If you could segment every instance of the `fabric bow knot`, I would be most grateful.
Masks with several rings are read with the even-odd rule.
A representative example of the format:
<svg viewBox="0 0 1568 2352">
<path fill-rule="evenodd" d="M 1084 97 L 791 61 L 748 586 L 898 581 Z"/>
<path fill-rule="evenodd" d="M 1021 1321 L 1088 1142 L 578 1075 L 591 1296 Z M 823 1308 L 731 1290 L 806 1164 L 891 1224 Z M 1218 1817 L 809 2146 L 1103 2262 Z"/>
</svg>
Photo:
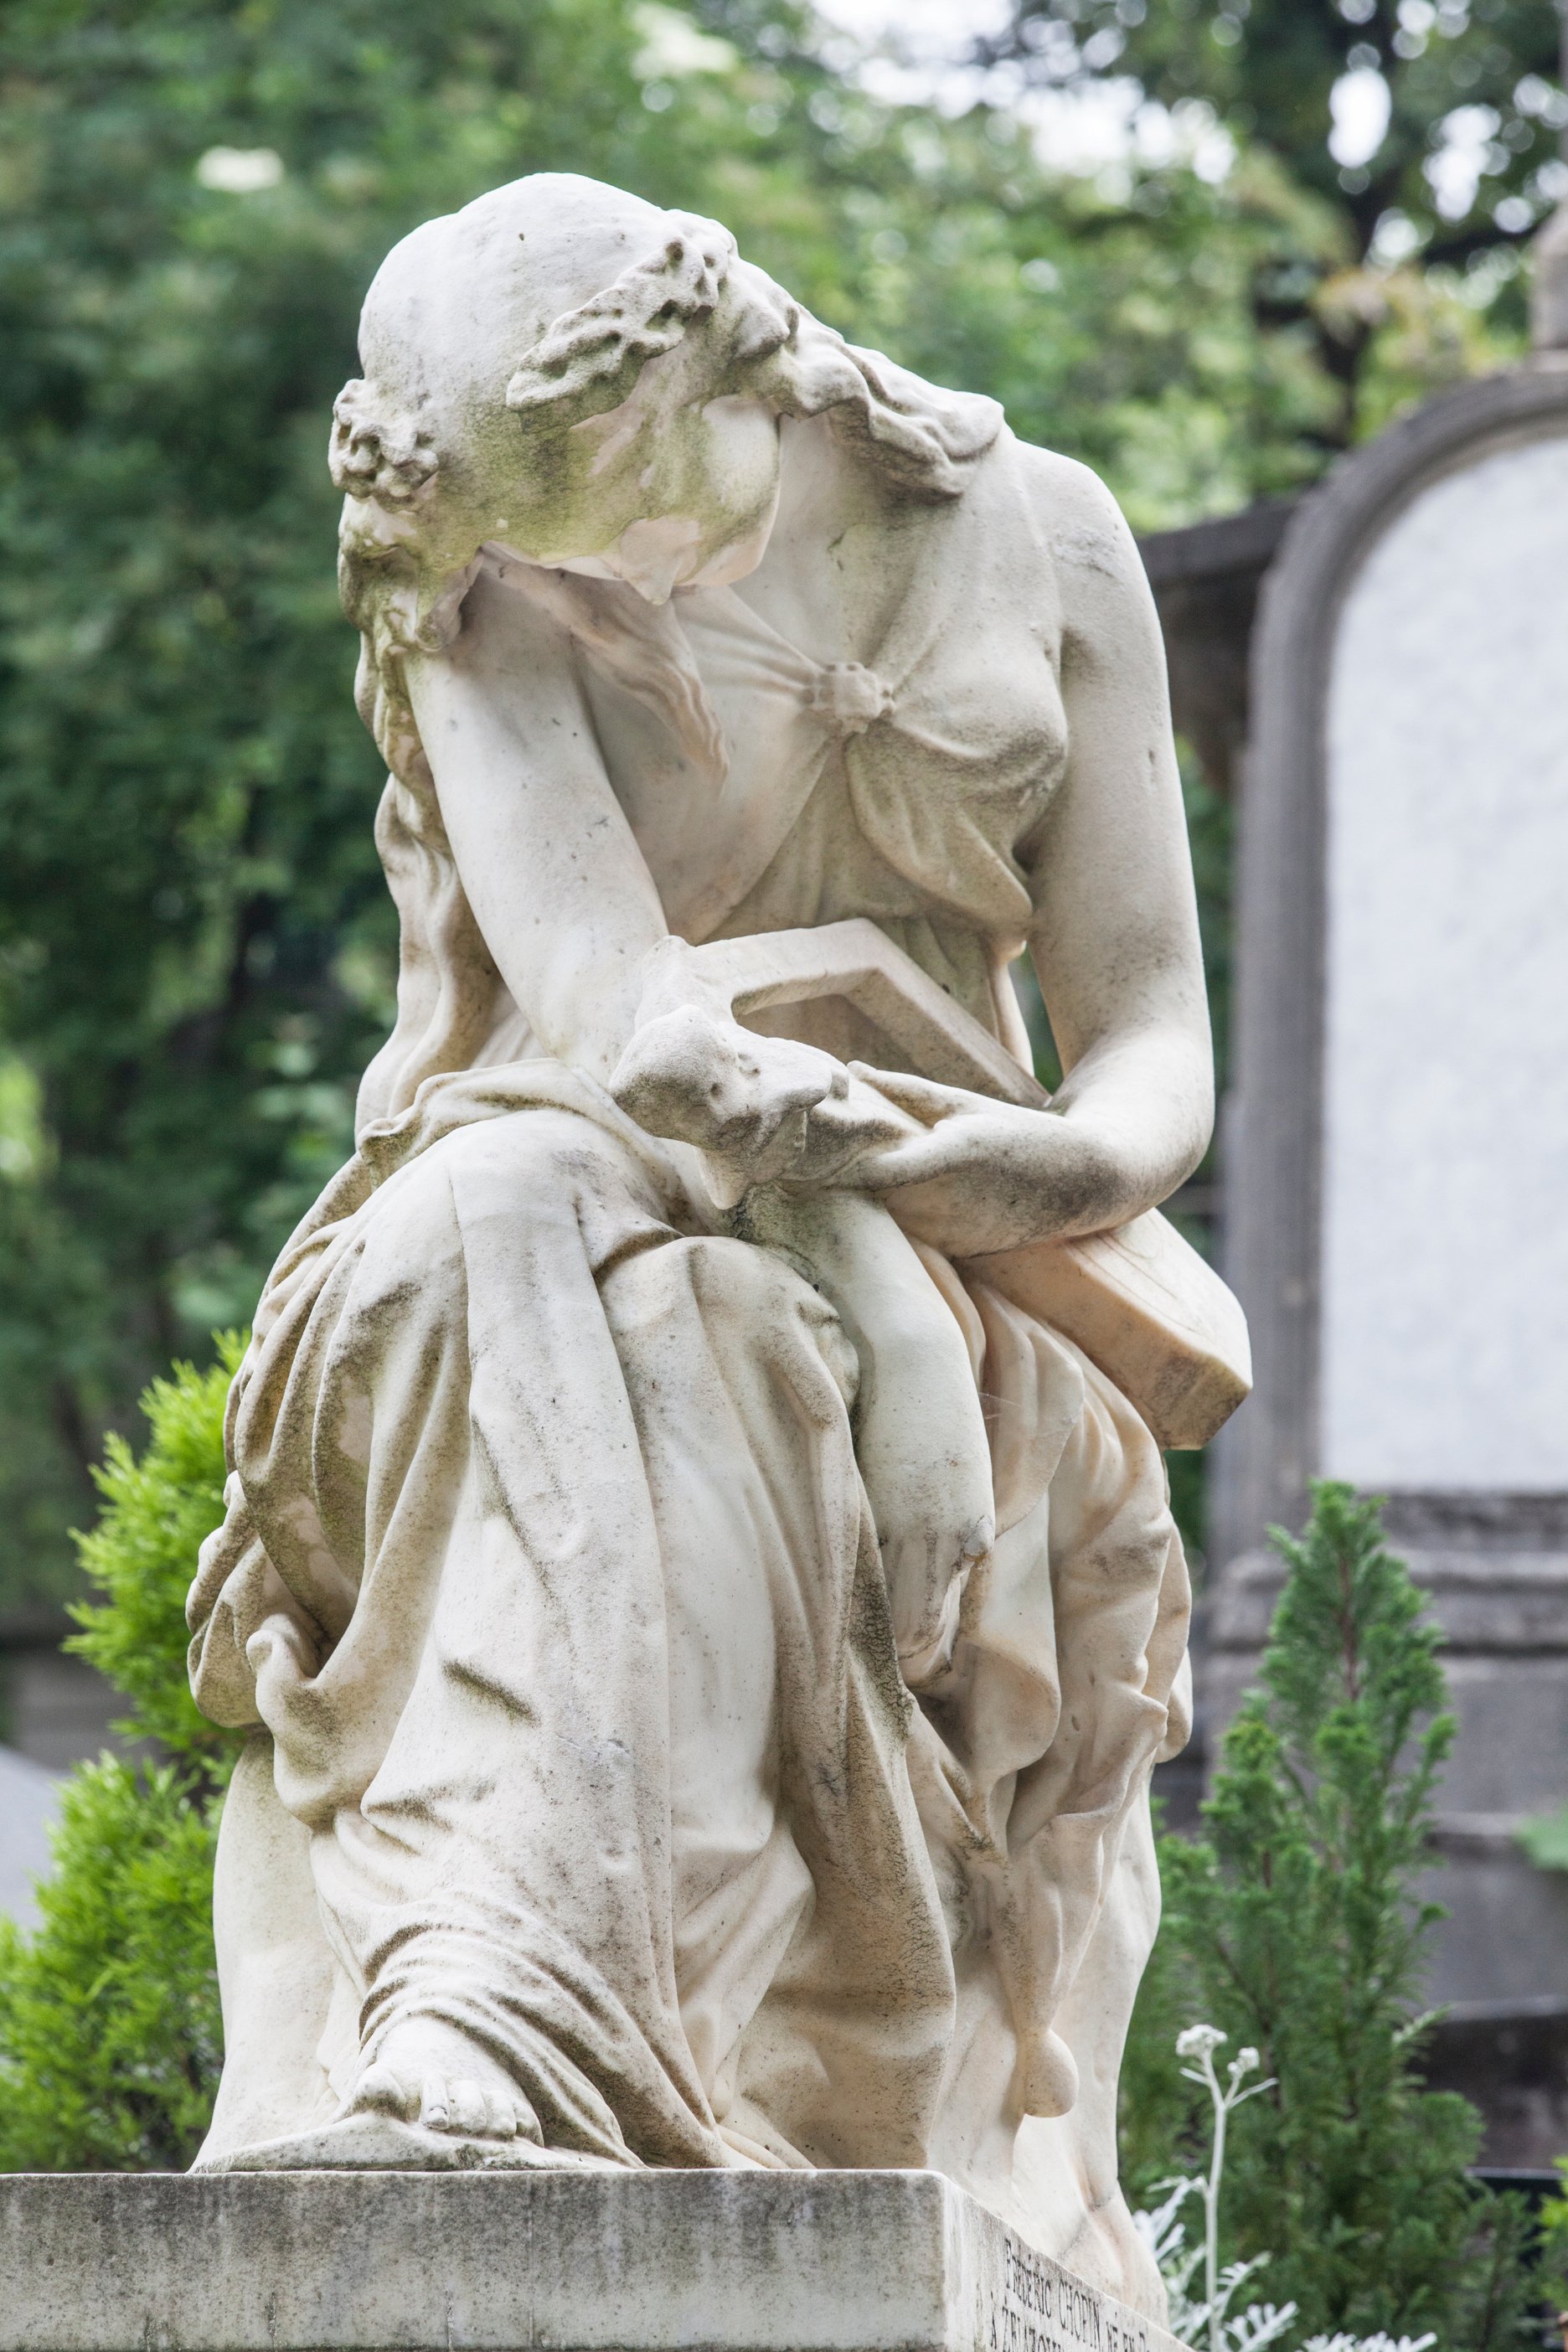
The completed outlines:
<svg viewBox="0 0 1568 2352">
<path fill-rule="evenodd" d="M 858 663 L 837 663 L 821 667 L 812 687 L 811 708 L 827 716 L 835 727 L 847 736 L 861 733 L 874 721 L 887 715 L 892 709 L 894 696 L 874 671 Z"/>
</svg>

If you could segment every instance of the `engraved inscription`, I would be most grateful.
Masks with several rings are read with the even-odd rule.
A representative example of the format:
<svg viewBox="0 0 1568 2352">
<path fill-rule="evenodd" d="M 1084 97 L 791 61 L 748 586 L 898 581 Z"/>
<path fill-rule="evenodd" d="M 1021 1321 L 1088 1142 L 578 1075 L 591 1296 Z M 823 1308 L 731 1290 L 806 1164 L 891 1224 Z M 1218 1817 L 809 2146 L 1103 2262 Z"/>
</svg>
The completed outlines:
<svg viewBox="0 0 1568 2352">
<path fill-rule="evenodd" d="M 991 2304 L 989 2352 L 1151 2352 L 1148 2325 L 1135 2315 L 1104 2300 L 1096 2291 L 1032 2252 L 1011 2236 L 1003 2242 L 1000 2290 Z"/>
</svg>

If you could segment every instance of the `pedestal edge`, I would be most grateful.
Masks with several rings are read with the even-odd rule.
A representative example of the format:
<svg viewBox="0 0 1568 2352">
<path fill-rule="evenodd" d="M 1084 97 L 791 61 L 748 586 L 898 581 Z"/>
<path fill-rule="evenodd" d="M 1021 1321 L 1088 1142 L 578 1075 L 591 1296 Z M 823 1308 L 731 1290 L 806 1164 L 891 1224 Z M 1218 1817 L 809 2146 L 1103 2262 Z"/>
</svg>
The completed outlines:
<svg viewBox="0 0 1568 2352">
<path fill-rule="evenodd" d="M 262 2175 L 21 2175 L 0 2179 L 0 2352 L 1178 2352 L 1173 2337 L 1051 2262 L 943 2177 L 929 2171 L 718 2172 L 654 2170 L 592 2175 L 324 2172 Z"/>
</svg>

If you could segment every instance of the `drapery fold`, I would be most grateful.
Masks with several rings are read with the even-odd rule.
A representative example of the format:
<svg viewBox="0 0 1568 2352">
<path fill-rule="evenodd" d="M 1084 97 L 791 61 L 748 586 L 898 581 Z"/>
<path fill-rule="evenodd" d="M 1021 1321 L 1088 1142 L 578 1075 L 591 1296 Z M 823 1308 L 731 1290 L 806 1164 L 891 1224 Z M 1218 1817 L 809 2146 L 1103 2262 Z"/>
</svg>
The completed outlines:
<svg viewBox="0 0 1568 2352">
<path fill-rule="evenodd" d="M 1053 2023 L 1100 1922 L 1127 1819 L 1163 1739 L 1185 1631 L 1185 1581 L 1152 1440 L 1094 1367 L 966 1270 L 922 1253 L 966 1336 L 988 1421 L 1001 1535 L 972 1581 L 952 1669 L 917 1700 L 901 1685 L 852 1430 L 856 1365 L 831 1309 L 780 1256 L 717 1231 L 671 1153 L 639 1133 L 593 1083 L 544 1058 L 426 1084 L 408 1114 L 382 1124 L 282 1256 L 234 1392 L 229 1517 L 205 1548 L 192 1599 L 194 1687 L 209 1714 L 271 1732 L 279 1800 L 307 1830 L 322 1928 L 347 1989 L 319 2060 L 340 2095 L 400 2017 L 455 2023 L 507 2066 L 555 2146 L 613 2162 L 907 2164 L 939 2161 L 1005 2203 L 976 2150 L 1073 2103 L 1077 2070 Z M 986 2035 L 960 2034 L 961 1976 L 990 2021 Z"/>
</svg>

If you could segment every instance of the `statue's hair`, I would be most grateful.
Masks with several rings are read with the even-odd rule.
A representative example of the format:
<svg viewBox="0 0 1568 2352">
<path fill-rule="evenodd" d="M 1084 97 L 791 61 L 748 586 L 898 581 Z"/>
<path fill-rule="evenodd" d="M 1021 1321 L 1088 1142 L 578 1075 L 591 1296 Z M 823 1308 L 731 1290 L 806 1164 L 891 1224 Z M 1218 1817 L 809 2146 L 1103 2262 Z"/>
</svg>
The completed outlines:
<svg viewBox="0 0 1568 2352">
<path fill-rule="evenodd" d="M 714 356 L 716 389 L 751 390 L 789 415 L 828 415 L 837 430 L 861 442 L 873 461 L 908 490 L 931 498 L 955 497 L 963 489 L 969 465 L 993 444 L 1003 419 L 997 404 L 982 396 L 940 391 L 875 353 L 853 347 L 807 312 L 760 269 L 740 259 L 733 236 L 717 223 L 677 212 L 665 244 L 624 270 L 610 286 L 557 319 L 522 357 L 506 390 L 506 405 L 522 416 L 573 423 L 625 397 L 647 362 L 677 347 L 692 325 L 714 314 L 727 293 L 726 336 Z"/>
<path fill-rule="evenodd" d="M 958 497 L 967 486 L 972 467 L 994 444 L 1004 420 L 1001 406 L 986 396 L 937 389 L 879 354 L 849 345 L 837 333 L 792 303 L 791 333 L 780 357 L 782 375 L 778 404 L 786 415 L 825 416 L 840 436 L 858 443 L 878 468 L 907 492 L 932 500 Z"/>
<path fill-rule="evenodd" d="M 971 465 L 993 444 L 1003 420 L 999 405 L 984 396 L 938 390 L 879 354 L 850 345 L 807 312 L 760 269 L 740 259 L 734 239 L 721 225 L 690 214 L 671 213 L 667 238 L 584 303 L 559 316 L 521 356 L 504 393 L 506 405 L 526 425 L 567 426 L 619 404 L 648 362 L 677 348 L 691 327 L 725 306 L 724 333 L 713 353 L 712 396 L 721 391 L 751 392 L 789 415 L 826 415 L 837 432 L 859 443 L 878 467 L 914 495 L 941 499 L 961 494 Z M 351 496 L 405 505 L 434 478 L 439 454 L 413 423 L 372 407 L 363 380 L 346 383 L 334 405 L 330 462 L 335 486 Z"/>
<path fill-rule="evenodd" d="M 391 504 L 406 503 L 437 474 L 438 461 L 436 450 L 415 424 L 371 408 L 364 382 L 356 378 L 346 383 L 334 403 L 328 463 L 335 488 L 350 496 Z"/>
<path fill-rule="evenodd" d="M 676 212 L 664 245 L 621 273 L 610 286 L 557 319 L 521 361 L 506 389 L 506 406 L 520 414 L 578 403 L 605 384 L 618 384 L 649 360 L 676 346 L 694 321 L 713 311 L 738 253 L 733 237 L 720 224 Z"/>
</svg>

